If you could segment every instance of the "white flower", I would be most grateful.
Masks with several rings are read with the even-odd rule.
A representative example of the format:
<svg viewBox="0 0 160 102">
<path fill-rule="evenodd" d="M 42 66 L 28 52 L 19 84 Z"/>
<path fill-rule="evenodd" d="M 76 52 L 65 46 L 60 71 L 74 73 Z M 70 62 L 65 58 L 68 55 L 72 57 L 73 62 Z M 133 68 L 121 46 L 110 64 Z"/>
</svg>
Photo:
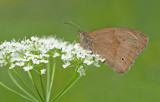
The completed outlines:
<svg viewBox="0 0 160 102">
<path fill-rule="evenodd" d="M 5 63 L 5 60 L 0 60 L 1 65 L 2 64 Z"/>
<path fill-rule="evenodd" d="M 80 63 L 87 65 L 93 65 L 97 67 L 100 67 L 99 62 L 103 62 L 106 60 L 97 55 L 91 53 L 93 52 L 86 50 L 85 50 L 81 47 L 79 43 L 73 42 L 75 43 L 71 43 L 61 40 L 60 40 L 54 37 L 44 38 L 39 38 L 34 36 L 29 39 L 25 39 L 21 41 L 17 41 L 13 40 L 10 42 L 8 42 L 6 41 L 1 44 L 0 45 L 0 67 L 2 67 L 8 65 L 12 65 L 8 68 L 10 69 L 14 68 L 19 67 L 24 69 L 24 71 L 28 71 L 32 69 L 33 69 L 33 65 L 35 68 L 38 66 L 42 66 L 44 64 L 49 63 L 49 57 L 51 57 L 55 58 L 59 56 L 64 63 L 62 66 L 64 67 L 62 68 L 66 68 L 71 65 L 71 63 L 77 64 Z M 78 69 L 78 71 L 80 74 L 81 75 L 85 75 L 85 72 L 82 66 Z M 44 73 L 45 68 L 43 71 L 42 73 Z M 35 70 L 39 70 L 37 69 L 35 69 Z M 32 67 L 31 65 L 32 63 Z"/>
<path fill-rule="evenodd" d="M 23 67 L 24 71 L 28 71 L 34 68 L 33 67 L 33 66 L 28 65 L 28 66 Z"/>
<path fill-rule="evenodd" d="M 44 57 L 49 57 L 51 55 L 43 54 Z"/>
<path fill-rule="evenodd" d="M 53 56 L 52 57 L 54 58 L 59 56 L 59 53 L 55 52 Z"/>
<path fill-rule="evenodd" d="M 46 60 L 43 59 L 39 61 L 42 63 L 48 63 L 50 61 Z"/>
<path fill-rule="evenodd" d="M 12 65 L 8 68 L 11 69 L 15 67 L 15 64 L 10 64 Z"/>
<path fill-rule="evenodd" d="M 20 66 L 20 67 L 24 66 L 24 62 L 16 62 L 15 64 L 16 66 Z"/>
<path fill-rule="evenodd" d="M 106 60 L 103 58 L 99 58 L 100 61 L 103 62 Z"/>
<path fill-rule="evenodd" d="M 38 41 L 38 37 L 33 37 L 35 36 L 31 37 L 31 40 L 34 41 Z"/>
<path fill-rule="evenodd" d="M 97 67 L 100 67 L 100 65 L 98 64 L 93 64 Z"/>
<path fill-rule="evenodd" d="M 87 75 L 85 73 L 85 69 L 84 71 L 83 66 L 80 66 L 78 70 L 77 69 L 77 73 L 78 71 L 81 76 Z"/>
<path fill-rule="evenodd" d="M 46 53 L 48 51 L 44 48 L 38 48 L 38 51 L 39 49 L 42 53 Z"/>
<path fill-rule="evenodd" d="M 12 46 L 9 50 L 8 48 L 8 51 L 13 53 L 17 50 L 13 47 Z"/>
<path fill-rule="evenodd" d="M 86 55 L 85 53 L 77 53 L 77 58 L 80 59 L 78 58 L 83 58 L 84 59 Z"/>
<path fill-rule="evenodd" d="M 67 54 L 62 54 L 61 59 L 65 61 L 68 60 L 68 61 L 73 59 L 73 57 L 72 53 L 65 53 Z"/>
<path fill-rule="evenodd" d="M 41 62 L 39 60 L 35 59 L 31 60 L 33 61 L 33 64 L 39 64 Z"/>
<path fill-rule="evenodd" d="M 64 68 L 68 67 L 70 64 L 71 63 L 67 62 L 61 66 L 63 66 L 63 68 Z"/>
<path fill-rule="evenodd" d="M 63 46 L 62 48 L 62 52 L 71 52 L 73 50 L 73 46 L 74 45 L 70 44 L 67 46 Z"/>
<path fill-rule="evenodd" d="M 43 69 L 39 71 L 41 71 L 41 74 L 45 74 L 46 70 L 47 69 Z"/>
<path fill-rule="evenodd" d="M 92 60 L 85 59 L 83 63 L 88 64 L 86 65 L 90 65 L 95 61 L 90 61 Z"/>
</svg>

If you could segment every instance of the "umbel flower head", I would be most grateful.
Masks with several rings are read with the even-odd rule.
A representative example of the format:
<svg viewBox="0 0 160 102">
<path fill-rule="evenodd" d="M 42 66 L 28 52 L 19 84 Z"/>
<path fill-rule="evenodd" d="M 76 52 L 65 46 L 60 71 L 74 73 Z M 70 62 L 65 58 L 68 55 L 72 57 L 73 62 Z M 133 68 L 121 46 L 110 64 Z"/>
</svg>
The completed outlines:
<svg viewBox="0 0 160 102">
<path fill-rule="evenodd" d="M 49 63 L 49 57 L 54 57 L 52 58 L 60 57 L 61 59 L 64 63 L 62 66 L 64 67 L 62 68 L 66 68 L 76 64 L 80 64 L 81 65 L 79 69 L 76 71 L 80 73 L 80 75 L 85 75 L 85 71 L 83 68 L 83 66 L 95 65 L 96 67 L 100 67 L 99 62 L 103 62 L 105 60 L 99 57 L 99 55 L 92 54 L 92 53 L 93 52 L 85 50 L 77 43 L 71 43 L 57 39 L 54 37 L 44 38 L 40 38 L 32 36 L 31 39 L 25 39 L 21 41 L 17 41 L 13 40 L 10 42 L 4 41 L 0 46 L 0 67 L 7 66 L 9 66 L 9 69 L 16 68 L 20 68 L 24 70 L 25 71 L 33 70 L 33 69 L 37 70 L 37 67 L 39 67 L 43 65 L 44 64 Z M 40 69 L 41 74 L 45 74 L 46 69 L 44 68 L 42 69 Z"/>
</svg>

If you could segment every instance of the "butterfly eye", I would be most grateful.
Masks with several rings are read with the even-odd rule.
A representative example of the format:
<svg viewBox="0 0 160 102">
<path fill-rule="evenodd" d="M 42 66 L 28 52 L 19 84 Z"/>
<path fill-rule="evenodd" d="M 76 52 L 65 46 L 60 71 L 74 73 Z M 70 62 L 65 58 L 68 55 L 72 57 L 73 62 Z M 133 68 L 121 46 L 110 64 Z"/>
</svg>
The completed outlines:
<svg viewBox="0 0 160 102">
<path fill-rule="evenodd" d="M 124 60 L 124 58 L 121 58 L 121 60 Z"/>
</svg>

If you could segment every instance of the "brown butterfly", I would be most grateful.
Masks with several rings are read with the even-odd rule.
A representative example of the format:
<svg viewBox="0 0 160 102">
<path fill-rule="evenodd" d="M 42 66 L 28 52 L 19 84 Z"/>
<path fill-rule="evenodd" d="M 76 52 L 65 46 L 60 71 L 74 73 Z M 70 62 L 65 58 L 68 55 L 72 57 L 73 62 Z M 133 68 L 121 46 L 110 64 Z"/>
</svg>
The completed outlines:
<svg viewBox="0 0 160 102">
<path fill-rule="evenodd" d="M 82 30 L 77 26 L 71 22 L 66 23 L 69 24 L 70 24 L 75 26 L 79 28 L 78 34 L 81 42 L 80 44 L 84 49 L 93 51 L 93 53 L 98 54 L 103 58 L 105 59 L 105 61 L 104 63 L 111 67 L 116 72 L 120 74 L 121 74 L 129 70 L 131 65 L 134 63 L 134 59 L 145 49 L 148 43 L 148 37 L 142 33 L 136 30 L 134 30 L 127 28 L 122 28 L 118 27 L 108 28 L 98 30 L 88 33 Z"/>
</svg>

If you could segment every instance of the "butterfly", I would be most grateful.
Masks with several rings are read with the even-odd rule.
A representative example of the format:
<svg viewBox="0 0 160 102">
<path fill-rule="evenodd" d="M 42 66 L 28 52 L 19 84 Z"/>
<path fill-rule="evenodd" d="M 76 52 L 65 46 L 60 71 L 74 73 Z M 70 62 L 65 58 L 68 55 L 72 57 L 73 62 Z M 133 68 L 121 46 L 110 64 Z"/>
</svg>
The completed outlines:
<svg viewBox="0 0 160 102">
<path fill-rule="evenodd" d="M 131 65 L 133 64 L 135 59 L 146 47 L 148 43 L 148 38 L 146 35 L 139 31 L 128 28 L 115 27 L 111 28 L 106 28 L 94 31 L 89 33 L 84 31 L 80 29 L 80 27 L 71 22 L 66 23 L 69 24 L 76 26 L 78 28 L 79 28 L 78 34 L 80 39 L 80 44 L 83 48 L 87 50 L 91 50 L 94 54 L 98 54 L 99 55 L 103 58 L 105 59 L 104 63 L 109 66 L 116 72 L 120 74 L 121 74 L 128 71 L 129 70 Z"/>
</svg>

